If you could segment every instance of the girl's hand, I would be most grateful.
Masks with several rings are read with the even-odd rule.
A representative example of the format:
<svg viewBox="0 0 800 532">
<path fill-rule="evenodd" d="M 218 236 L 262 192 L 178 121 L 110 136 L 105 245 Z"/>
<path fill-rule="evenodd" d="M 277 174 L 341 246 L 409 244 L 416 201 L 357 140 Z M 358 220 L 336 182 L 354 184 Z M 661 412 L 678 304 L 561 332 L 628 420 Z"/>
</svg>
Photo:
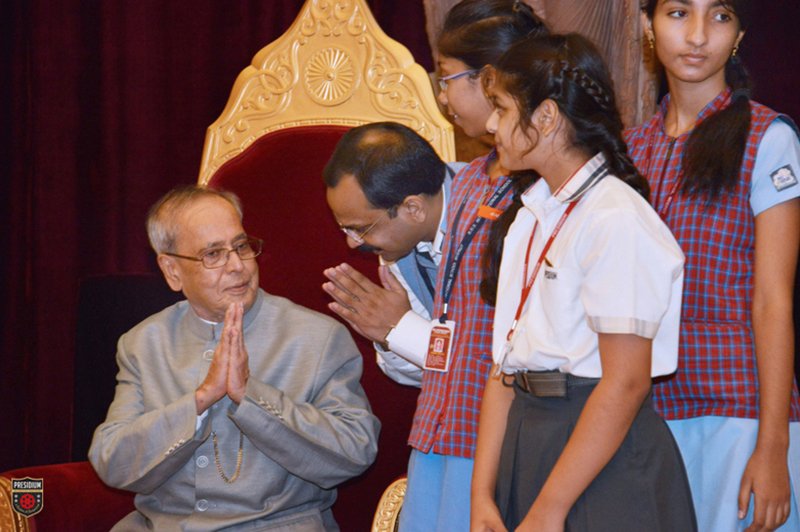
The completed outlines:
<svg viewBox="0 0 800 532">
<path fill-rule="evenodd" d="M 524 519 L 515 530 L 515 532 L 564 532 L 566 516 L 559 509 L 549 508 L 539 499 L 537 499 Z"/>
<path fill-rule="evenodd" d="M 779 452 L 762 451 L 757 447 L 748 461 L 741 483 L 738 502 L 740 519 L 745 518 L 751 494 L 754 498 L 753 522 L 745 532 L 755 532 L 770 531 L 782 525 L 788 518 L 790 511 L 790 501 L 791 493 L 788 470 L 786 452 Z"/>
<path fill-rule="evenodd" d="M 756 447 L 747 464 L 741 481 L 738 502 L 740 515 L 743 519 L 752 496 L 754 505 L 753 520 L 746 532 L 772 530 L 785 522 L 790 512 L 790 491 L 787 460 L 789 440 L 788 429 L 793 379 L 793 340 L 792 299 L 800 245 L 800 197 L 772 206 L 755 217 L 755 236 L 756 234 L 752 315 L 759 391 L 759 423 Z"/>
<path fill-rule="evenodd" d="M 471 521 L 470 532 L 507 532 L 498 509 L 493 499 L 489 497 L 477 497 L 473 495 L 471 506 Z"/>
</svg>

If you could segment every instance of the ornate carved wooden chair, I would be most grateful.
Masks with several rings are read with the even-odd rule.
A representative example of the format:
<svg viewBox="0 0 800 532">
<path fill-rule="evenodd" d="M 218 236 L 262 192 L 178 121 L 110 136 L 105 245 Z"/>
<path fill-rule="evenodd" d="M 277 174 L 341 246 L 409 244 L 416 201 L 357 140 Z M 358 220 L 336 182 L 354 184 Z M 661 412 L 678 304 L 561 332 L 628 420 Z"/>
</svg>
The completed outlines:
<svg viewBox="0 0 800 532">
<path fill-rule="evenodd" d="M 308 0 L 286 34 L 259 51 L 237 78 L 223 113 L 208 129 L 198 182 L 234 191 L 243 199 L 246 231 L 265 239 L 265 259 L 260 272 L 263 289 L 325 313 L 329 298 L 321 289 L 323 269 L 347 261 L 376 280 L 377 259 L 349 250 L 327 206 L 321 172 L 336 143 L 348 128 L 369 122 L 391 120 L 406 124 L 429 141 L 445 161 L 453 161 L 455 154 L 452 125 L 439 112 L 429 76 L 404 47 L 383 34 L 363 0 Z M 372 516 L 363 509 L 375 508 L 385 487 L 404 473 L 409 451 L 406 443 L 416 399 L 416 390 L 395 384 L 377 369 L 371 344 L 354 334 L 365 359 L 363 384 L 382 426 L 377 462 L 367 473 L 341 487 L 334 514 L 344 530 L 368 530 Z"/>
<path fill-rule="evenodd" d="M 339 138 L 348 128 L 373 121 L 394 120 L 407 125 L 428 139 L 444 160 L 455 160 L 452 125 L 440 114 L 428 76 L 403 46 L 387 37 L 378 26 L 363 0 L 307 0 L 295 22 L 284 35 L 258 52 L 236 80 L 227 104 L 219 118 L 208 129 L 198 181 L 202 184 L 235 191 L 243 201 L 247 231 L 266 240 L 260 283 L 266 290 L 326 313 L 328 298 L 321 289 L 323 269 L 346 260 L 375 279 L 377 260 L 349 250 L 327 207 L 321 172 Z M 404 473 L 409 453 L 406 443 L 416 398 L 416 390 L 395 384 L 377 370 L 371 345 L 359 337 L 355 338 L 365 358 L 363 384 L 382 425 L 377 461 L 365 474 L 342 485 L 333 512 L 343 530 L 368 530 L 383 489 Z M 45 511 L 27 520 L 11 511 L 8 482 L 0 480 L 0 530 L 10 530 L 72 530 L 105 530 L 132 509 L 131 494 L 103 486 L 86 461 L 18 469 L 1 474 L 5 478 L 27 476 L 45 479 Z M 383 502 L 375 521 L 376 530 L 392 530 L 395 522 Z M 402 498 L 396 488 L 391 493 L 395 515 Z"/>
</svg>

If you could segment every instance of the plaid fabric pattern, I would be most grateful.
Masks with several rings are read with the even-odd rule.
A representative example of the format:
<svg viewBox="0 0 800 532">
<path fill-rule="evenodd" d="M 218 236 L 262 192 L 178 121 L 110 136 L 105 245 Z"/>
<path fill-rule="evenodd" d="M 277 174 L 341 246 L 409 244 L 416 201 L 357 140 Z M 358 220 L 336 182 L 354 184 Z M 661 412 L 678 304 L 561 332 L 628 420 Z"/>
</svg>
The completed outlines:
<svg viewBox="0 0 800 532">
<path fill-rule="evenodd" d="M 448 307 L 448 317 L 456 322 L 452 348 L 450 370 L 445 373 L 425 370 L 408 444 L 420 451 L 467 458 L 474 458 L 480 403 L 486 379 L 491 367 L 493 308 L 483 302 L 480 296 L 479 286 L 482 276 L 480 260 L 487 241 L 491 223 L 487 220 L 476 234 L 462 260 Z M 502 177 L 490 185 L 487 167 L 494 153 L 474 160 L 454 178 L 447 223 L 448 230 L 441 255 L 446 258 L 451 252 L 451 231 L 455 226 L 454 215 L 463 201 L 467 200 L 454 240 L 456 248 L 477 215 L 479 205 L 509 178 Z M 441 293 L 445 263 L 440 264 L 433 316 L 441 316 L 443 303 Z M 510 189 L 496 207 L 504 210 L 510 203 L 512 194 Z"/>
<path fill-rule="evenodd" d="M 754 216 L 749 203 L 750 184 L 758 146 L 766 130 L 778 115 L 764 106 L 751 101 L 751 129 L 745 152 L 739 181 L 734 192 L 709 205 L 702 199 L 688 197 L 678 192 L 667 212 L 663 212 L 669 195 L 681 174 L 681 161 L 688 133 L 676 138 L 669 137 L 664 131 L 664 118 L 669 97 L 663 99 L 658 113 L 647 123 L 626 133 L 630 156 L 651 184 L 651 202 L 665 220 L 686 255 L 685 277 L 680 336 L 679 368 L 675 375 L 655 385 L 653 390 L 654 406 L 665 419 L 682 419 L 709 415 L 758 419 L 758 384 L 751 311 L 752 305 L 754 253 Z M 727 89 L 705 107 L 697 118 L 701 121 L 729 104 L 731 91 Z M 800 399 L 795 385 L 793 392 L 791 420 L 800 420 Z"/>
</svg>

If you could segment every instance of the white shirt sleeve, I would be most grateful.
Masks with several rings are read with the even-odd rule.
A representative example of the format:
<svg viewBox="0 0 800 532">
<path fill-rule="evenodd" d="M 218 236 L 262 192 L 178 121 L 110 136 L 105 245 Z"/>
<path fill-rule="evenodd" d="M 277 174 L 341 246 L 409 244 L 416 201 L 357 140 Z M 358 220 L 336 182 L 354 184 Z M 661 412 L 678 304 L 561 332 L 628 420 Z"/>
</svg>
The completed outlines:
<svg viewBox="0 0 800 532">
<path fill-rule="evenodd" d="M 432 326 L 430 320 L 412 311 L 408 311 L 389 334 L 387 338 L 388 343 L 391 350 L 405 359 L 421 368 L 424 364 L 426 354 Z"/>
<path fill-rule="evenodd" d="M 391 350 L 383 350 L 379 344 L 375 344 L 377 365 L 383 373 L 393 380 L 401 384 L 420 387 L 422 378 L 424 358 L 427 348 L 427 340 L 430 335 L 430 325 L 424 338 L 422 348 L 418 347 L 415 335 L 419 335 L 418 322 L 429 323 L 428 313 L 423 304 L 410 289 L 395 262 L 388 265 L 390 270 L 407 292 L 412 309 L 405 314 L 387 336 L 386 340 Z"/>
<path fill-rule="evenodd" d="M 376 362 L 381 371 L 397 383 L 410 386 L 421 387 L 423 371 L 421 367 L 411 362 L 391 351 L 383 350 L 379 344 L 375 343 L 376 357 Z"/>
<path fill-rule="evenodd" d="M 677 363 L 680 311 L 682 295 L 684 256 L 673 236 L 653 212 L 651 218 L 652 223 L 646 223 L 645 218 L 628 211 L 607 216 L 591 236 L 593 242 L 585 245 L 598 247 L 604 251 L 594 255 L 582 255 L 592 264 L 585 264 L 587 273 L 580 291 L 580 298 L 585 308 L 589 327 L 597 333 L 633 334 L 652 340 L 651 376 L 667 375 L 675 371 Z"/>
<path fill-rule="evenodd" d="M 587 248 L 580 256 L 584 257 L 581 267 L 585 273 L 580 292 L 580 298 L 586 313 L 589 326 L 597 333 L 632 334 L 650 339 L 654 338 L 673 297 L 675 282 L 682 274 L 683 254 L 665 227 L 662 232 L 647 224 L 632 210 L 620 210 L 604 216 L 593 224 L 594 229 L 588 237 L 580 239 Z"/>
<path fill-rule="evenodd" d="M 203 422 L 208 415 L 208 410 L 205 410 L 205 411 L 198 415 L 196 421 L 196 425 L 195 430 L 198 432 Z"/>
</svg>

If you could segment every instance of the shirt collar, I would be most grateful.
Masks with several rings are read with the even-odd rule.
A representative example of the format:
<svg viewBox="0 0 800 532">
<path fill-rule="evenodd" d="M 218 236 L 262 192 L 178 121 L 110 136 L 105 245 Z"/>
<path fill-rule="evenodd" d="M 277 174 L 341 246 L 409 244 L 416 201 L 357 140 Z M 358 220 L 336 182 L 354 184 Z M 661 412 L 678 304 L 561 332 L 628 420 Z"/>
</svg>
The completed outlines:
<svg viewBox="0 0 800 532">
<path fill-rule="evenodd" d="M 531 207 L 534 203 L 552 198 L 563 204 L 572 202 L 577 200 L 598 182 L 610 172 L 605 156 L 599 152 L 582 166 L 557 190 L 555 194 L 551 194 L 545 179 L 539 179 L 536 184 L 523 195 L 522 200 L 526 206 Z"/>
<path fill-rule="evenodd" d="M 190 329 L 196 334 L 211 341 L 220 339 L 224 326 L 224 322 L 213 323 L 199 317 L 192 307 L 189 304 L 189 309 L 184 317 Z M 264 292 L 259 288 L 257 291 L 256 298 L 252 306 L 244 315 L 242 321 L 243 330 L 246 330 L 258 314 L 264 299 Z"/>
<path fill-rule="evenodd" d="M 571 176 L 561 187 L 556 193 L 555 196 L 560 202 L 565 203 L 576 201 L 588 190 L 609 173 L 606 159 L 602 152 L 599 152 L 588 161 Z"/>
<path fill-rule="evenodd" d="M 446 187 L 442 186 L 442 207 L 441 214 L 437 231 L 433 241 L 421 241 L 416 245 L 416 249 L 421 252 L 427 252 L 433 257 L 440 255 L 446 232 L 447 210 L 448 200 Z"/>
<path fill-rule="evenodd" d="M 698 113 L 695 127 L 703 121 L 726 107 L 730 102 L 732 93 L 731 88 L 727 87 L 713 99 Z M 662 100 L 660 104 L 657 122 L 658 131 L 665 132 L 665 126 L 664 122 L 671 96 L 668 93 Z M 680 136 L 688 135 L 693 130 L 691 130 Z"/>
<path fill-rule="evenodd" d="M 490 167 L 493 162 L 497 159 L 498 155 L 496 147 L 492 147 L 490 151 L 486 154 L 484 164 L 484 173 L 487 177 L 490 173 Z"/>
</svg>

